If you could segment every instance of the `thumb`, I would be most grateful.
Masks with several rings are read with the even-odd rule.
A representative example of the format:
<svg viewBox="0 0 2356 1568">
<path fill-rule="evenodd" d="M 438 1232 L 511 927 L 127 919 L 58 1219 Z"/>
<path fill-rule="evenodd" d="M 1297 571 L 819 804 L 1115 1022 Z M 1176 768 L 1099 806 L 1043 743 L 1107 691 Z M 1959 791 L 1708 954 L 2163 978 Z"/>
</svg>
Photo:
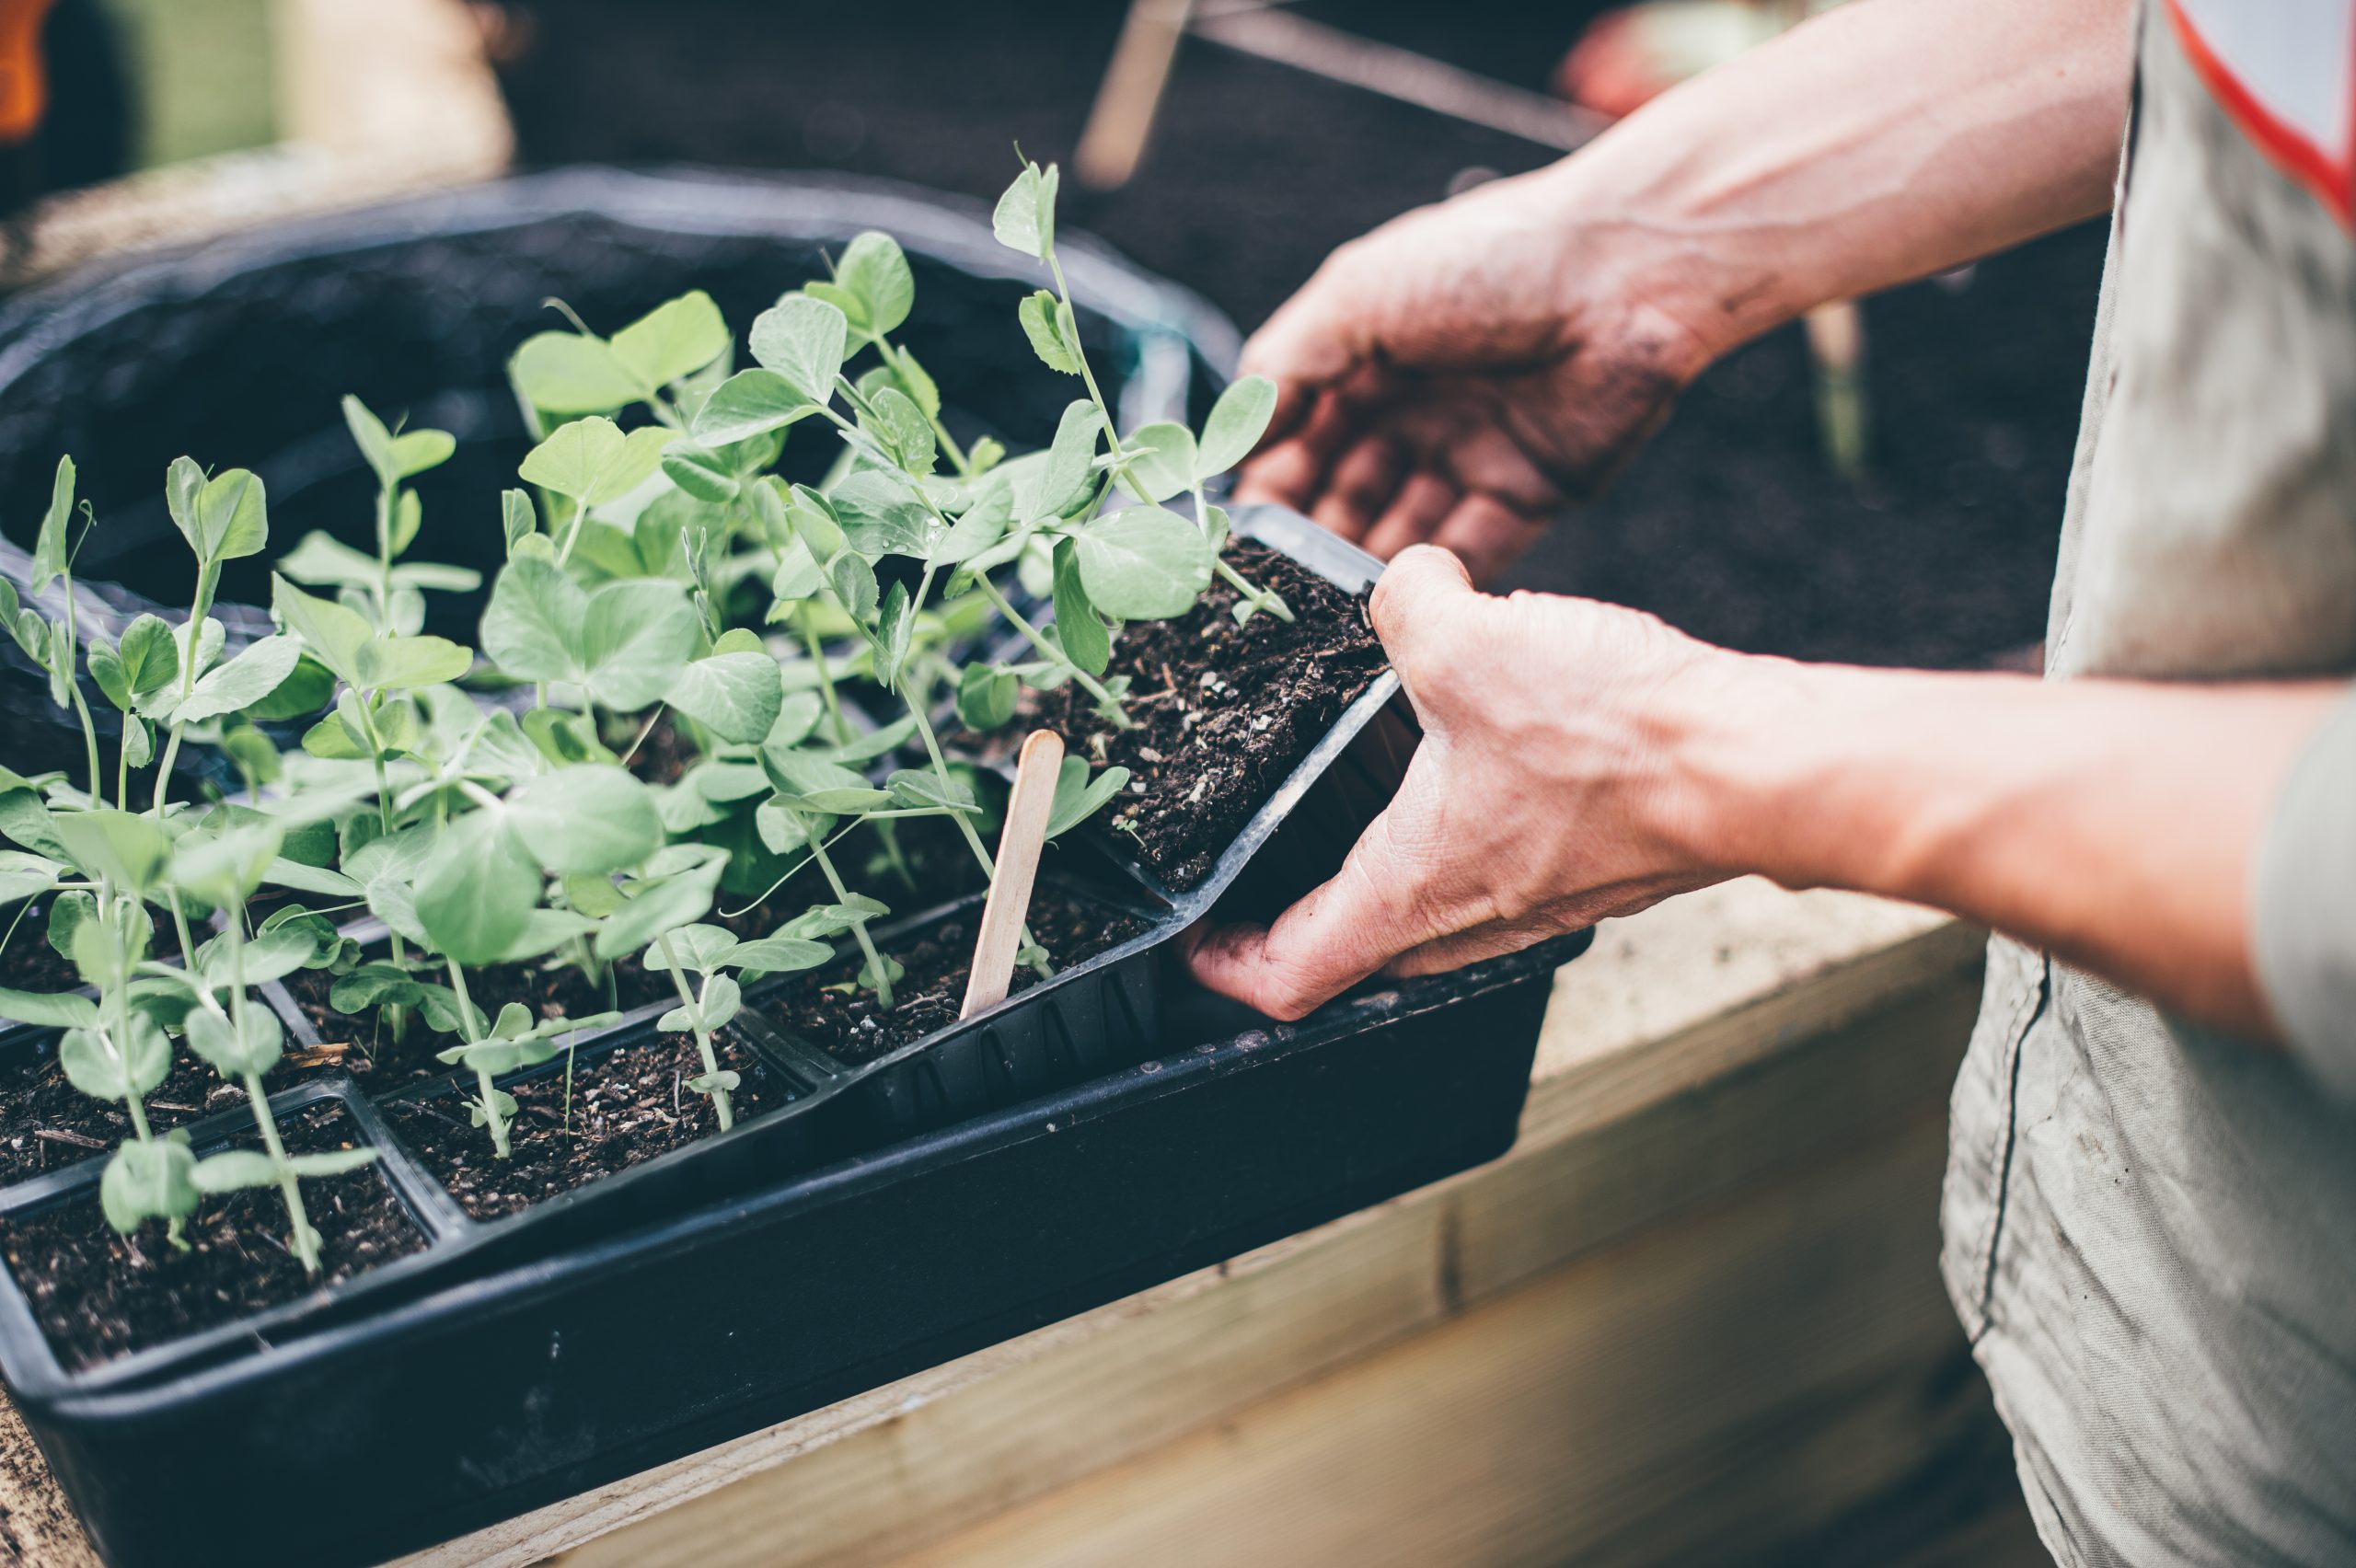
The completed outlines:
<svg viewBox="0 0 2356 1568">
<path fill-rule="evenodd" d="M 1462 561 L 1449 550 L 1420 543 L 1401 551 L 1386 567 L 1373 591 L 1369 611 L 1373 626 L 1402 678 L 1413 692 L 1416 674 L 1438 651 L 1461 640 L 1461 613 L 1481 599 Z"/>
</svg>

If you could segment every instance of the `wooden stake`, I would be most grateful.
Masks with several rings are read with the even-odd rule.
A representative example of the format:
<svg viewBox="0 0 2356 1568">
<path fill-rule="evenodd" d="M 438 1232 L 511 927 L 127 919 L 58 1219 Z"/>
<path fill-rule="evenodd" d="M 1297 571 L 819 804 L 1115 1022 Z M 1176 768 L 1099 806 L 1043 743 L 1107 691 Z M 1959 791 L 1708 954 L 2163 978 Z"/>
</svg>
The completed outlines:
<svg viewBox="0 0 2356 1568">
<path fill-rule="evenodd" d="M 1049 730 L 1034 731 L 1022 746 L 995 862 L 992 884 L 984 907 L 974 960 L 959 1018 L 968 1018 L 1003 1000 L 1009 990 L 1065 751 L 1060 734 Z"/>
<path fill-rule="evenodd" d="M 1107 191 L 1126 185 L 1138 166 L 1166 87 L 1178 43 L 1188 23 L 1193 0 L 1134 0 L 1075 153 L 1074 169 L 1082 186 Z"/>
</svg>

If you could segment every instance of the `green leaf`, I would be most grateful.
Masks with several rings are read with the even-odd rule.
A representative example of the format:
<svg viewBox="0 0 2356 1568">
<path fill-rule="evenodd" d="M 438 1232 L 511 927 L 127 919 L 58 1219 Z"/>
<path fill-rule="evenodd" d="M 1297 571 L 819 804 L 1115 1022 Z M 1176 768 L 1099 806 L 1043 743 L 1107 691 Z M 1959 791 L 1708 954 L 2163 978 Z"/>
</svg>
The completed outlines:
<svg viewBox="0 0 2356 1568">
<path fill-rule="evenodd" d="M 0 790 L 0 833 L 17 845 L 52 858 L 70 861 L 72 858 L 55 829 L 55 819 L 32 790 L 25 788 Z"/>
<path fill-rule="evenodd" d="M 111 882 L 118 890 L 141 896 L 156 886 L 169 859 L 172 846 L 163 829 L 152 818 L 110 808 L 52 816 L 53 830 L 71 861 L 87 874 Z"/>
<path fill-rule="evenodd" d="M 930 422 L 913 401 L 896 387 L 884 386 L 869 399 L 874 416 L 872 421 L 862 414 L 862 421 L 891 448 L 904 472 L 920 478 L 933 473 L 937 462 L 935 436 Z"/>
<path fill-rule="evenodd" d="M 480 627 L 484 651 L 507 675 L 522 680 L 570 682 L 583 686 L 597 702 L 616 710 L 633 711 L 660 699 L 684 669 L 699 631 L 696 616 L 677 583 L 651 578 L 608 582 L 587 594 L 551 563 L 525 557 L 510 562 L 497 579 Z"/>
<path fill-rule="evenodd" d="M 749 974 L 768 974 L 797 972 L 817 967 L 832 960 L 833 949 L 821 942 L 773 934 L 768 938 L 736 943 L 718 962 Z"/>
<path fill-rule="evenodd" d="M 256 640 L 231 659 L 203 674 L 186 698 L 154 714 L 176 723 L 198 723 L 245 709 L 271 696 L 294 672 L 303 646 L 295 638 L 274 634 Z"/>
<path fill-rule="evenodd" d="M 1124 443 L 1133 453 L 1127 467 L 1143 501 L 1158 503 L 1192 490 L 1197 458 L 1194 437 L 1184 425 L 1170 421 L 1158 421 L 1138 428 Z"/>
<path fill-rule="evenodd" d="M 99 1191 L 101 1208 L 110 1227 L 127 1235 L 147 1218 L 181 1218 L 193 1212 L 203 1196 L 195 1183 L 196 1159 L 185 1142 L 176 1138 L 125 1142 L 111 1157 L 101 1178 Z"/>
<path fill-rule="evenodd" d="M 550 330 L 525 340 L 510 362 L 510 378 L 531 406 L 560 417 L 608 412 L 642 398 L 644 389 L 630 370 L 605 341 L 573 332 Z"/>
<path fill-rule="evenodd" d="M 1104 516 L 1071 536 L 1079 575 L 1095 606 L 1107 616 L 1119 620 L 1165 618 L 1184 614 L 1209 582 L 1213 562 L 1207 541 L 1191 520 L 1157 507 L 1134 507 Z"/>
<path fill-rule="evenodd" d="M 484 964 L 501 961 L 521 934 L 541 892 L 541 873 L 505 823 L 485 812 L 460 818 L 447 830 L 422 870 L 412 900 L 417 921 L 438 951 L 463 964 Z"/>
<path fill-rule="evenodd" d="M 906 321 L 914 300 L 914 279 L 901 246 L 888 235 L 867 230 L 853 238 L 835 268 L 835 284 L 857 305 L 844 307 L 852 326 L 866 336 L 881 336 L 892 332 Z"/>
<path fill-rule="evenodd" d="M 422 525 L 422 502 L 414 490 L 405 489 L 398 491 L 395 499 L 388 541 L 390 554 L 397 556 L 405 550 L 414 539 Z"/>
<path fill-rule="evenodd" d="M 819 404 L 829 402 L 847 352 L 848 322 L 838 306 L 806 295 L 788 295 L 755 319 L 749 336 L 751 352 L 758 363 L 776 373 L 808 402 Z"/>
<path fill-rule="evenodd" d="M 283 835 L 275 824 L 257 821 L 218 830 L 205 829 L 187 833 L 173 848 L 169 864 L 173 885 L 218 908 L 241 904 L 260 885 L 263 873 L 280 853 Z"/>
<path fill-rule="evenodd" d="M 358 647 L 354 664 L 357 686 L 368 690 L 407 690 L 440 685 L 461 678 L 473 667 L 473 651 L 440 637 L 422 635 L 398 637 L 377 635 Z"/>
<path fill-rule="evenodd" d="M 587 594 L 550 561 L 523 558 L 512 560 L 497 576 L 479 627 L 482 649 L 504 674 L 518 680 L 549 681 L 572 679 L 579 674 L 578 629 L 586 614 Z"/>
<path fill-rule="evenodd" d="M 341 400 L 341 410 L 352 435 L 365 462 L 377 476 L 382 486 L 388 488 L 398 480 L 392 454 L 392 436 L 385 425 L 357 397 L 347 394 Z"/>
<path fill-rule="evenodd" d="M 722 454 L 681 441 L 666 448 L 660 458 L 663 471 L 680 490 L 699 501 L 721 503 L 733 500 L 739 491 L 739 483 Z"/>
<path fill-rule="evenodd" d="M 583 683 L 600 704 L 619 711 L 632 711 L 657 702 L 675 682 L 692 653 L 699 628 L 694 611 L 674 582 L 643 580 L 604 584 L 590 594 L 580 632 L 579 651 Z"/>
<path fill-rule="evenodd" d="M 876 612 L 880 592 L 874 571 L 865 559 L 857 553 L 847 550 L 835 558 L 828 569 L 829 578 L 843 608 L 854 620 L 863 622 Z"/>
<path fill-rule="evenodd" d="M 128 690 L 134 699 L 163 689 L 179 677 L 179 651 L 171 628 L 155 615 L 144 614 L 134 618 L 124 630 L 119 651 Z"/>
<path fill-rule="evenodd" d="M 306 650 L 335 674 L 350 684 L 358 684 L 357 661 L 359 650 L 375 632 L 364 617 L 342 605 L 304 593 L 275 573 L 272 579 L 271 614 L 282 629 L 299 638 Z"/>
<path fill-rule="evenodd" d="M 814 905 L 782 927 L 775 935 L 817 941 L 890 914 L 888 906 L 868 895 L 853 893 L 843 903 Z"/>
<path fill-rule="evenodd" d="M 50 687 L 52 703 L 62 708 L 71 706 L 74 690 L 74 675 L 76 654 L 74 627 L 64 617 L 50 624 L 50 646 L 45 663 L 51 675 Z"/>
<path fill-rule="evenodd" d="M 902 671 L 911 646 L 916 613 L 905 583 L 894 582 L 879 608 L 877 626 L 873 636 L 874 676 L 884 687 L 896 692 L 900 690 Z"/>
<path fill-rule="evenodd" d="M 186 1022 L 186 1037 L 191 1049 L 225 1077 L 234 1078 L 248 1074 L 264 1075 L 277 1065 L 283 1055 L 283 1029 L 275 1014 L 267 1007 L 249 1005 L 244 1010 L 244 1031 L 242 1036 L 228 1019 L 203 1008 L 190 1013 Z"/>
<path fill-rule="evenodd" d="M 1077 341 L 1077 331 L 1070 312 L 1049 290 L 1041 289 L 1023 298 L 1018 308 L 1018 319 L 1037 357 L 1050 369 L 1067 375 L 1080 375 L 1082 363 Z"/>
<path fill-rule="evenodd" d="M 697 289 L 664 304 L 614 335 L 609 345 L 612 356 L 649 391 L 688 376 L 729 351 L 733 338 L 717 306 L 706 293 Z"/>
<path fill-rule="evenodd" d="M 334 870 L 282 857 L 273 860 L 265 870 L 262 881 L 270 884 L 340 899 L 358 899 L 365 892 L 356 882 Z"/>
<path fill-rule="evenodd" d="M 66 532 L 73 507 L 76 470 L 71 456 L 64 456 L 56 466 L 50 504 L 40 525 L 25 584 L 28 593 L 38 595 L 69 569 Z"/>
<path fill-rule="evenodd" d="M 662 846 L 663 834 L 653 793 L 645 784 L 618 766 L 590 764 L 562 767 L 525 783 L 506 799 L 506 814 L 527 851 L 548 870 L 559 875 L 598 875 L 637 867 Z"/>
<path fill-rule="evenodd" d="M 59 1064 L 75 1088 L 85 1095 L 106 1100 L 142 1098 L 162 1084 L 171 1069 L 171 1046 L 161 1026 L 145 1012 L 134 1010 L 130 1015 L 126 1038 L 116 1043 L 96 1027 L 74 1027 L 60 1038 Z"/>
<path fill-rule="evenodd" d="M 1223 391 L 1206 421 L 1197 454 L 1195 478 L 1206 480 L 1228 470 L 1249 455 L 1266 431 L 1276 407 L 1277 393 L 1275 384 L 1265 376 L 1250 375 L 1239 379 Z"/>
<path fill-rule="evenodd" d="M 49 1027 L 94 1029 L 100 1020 L 97 1005 L 91 998 L 77 992 L 39 993 L 0 987 L 0 1017 L 24 1023 Z"/>
<path fill-rule="evenodd" d="M 888 791 L 872 788 L 861 775 L 803 753 L 765 747 L 762 755 L 763 765 L 784 801 L 799 812 L 849 815 L 882 807 L 892 801 Z"/>
<path fill-rule="evenodd" d="M 624 433 L 612 421 L 593 414 L 560 426 L 525 456 L 517 472 L 525 480 L 572 499 L 583 506 L 597 506 L 620 498 L 645 481 L 658 467 L 663 448 L 677 436 L 661 425 L 645 427 Z"/>
<path fill-rule="evenodd" d="M 730 743 L 751 744 L 762 742 L 775 725 L 782 706 L 783 695 L 779 664 L 767 651 L 720 652 L 687 664 L 665 696 L 666 702 Z"/>
<path fill-rule="evenodd" d="M 786 520 L 792 536 L 808 548 L 815 559 L 823 563 L 831 562 L 846 545 L 840 523 L 829 500 L 807 486 L 794 485 L 786 493 L 784 508 Z"/>
<path fill-rule="evenodd" d="M 1014 495 L 1018 521 L 1033 521 L 1063 514 L 1092 490 L 1094 482 L 1093 463 L 1103 420 L 1093 402 L 1079 398 L 1066 406 L 1045 463 L 1031 472 L 1036 474 L 1035 486 L 1017 486 Z"/>
<path fill-rule="evenodd" d="M 526 963 L 544 957 L 595 929 L 595 919 L 573 909 L 537 907 L 528 913 L 523 932 L 502 956 L 502 963 Z"/>
<path fill-rule="evenodd" d="M 258 1150 L 230 1149 L 197 1160 L 191 1173 L 194 1184 L 203 1194 L 219 1194 L 275 1185 L 279 1169 L 267 1154 Z"/>
<path fill-rule="evenodd" d="M 91 893 L 75 890 L 54 900 L 50 907 L 45 934 L 52 951 L 70 961 L 75 952 L 75 940 L 81 926 L 98 919 L 98 904 Z"/>
<path fill-rule="evenodd" d="M 406 478 L 439 467 L 455 454 L 456 439 L 448 432 L 435 429 L 421 428 L 404 432 L 394 439 L 392 448 L 394 472 L 398 478 Z"/>
<path fill-rule="evenodd" d="M 953 777 L 945 779 L 927 768 L 895 769 L 888 778 L 889 791 L 902 803 L 915 809 L 937 809 L 977 813 L 981 806 L 972 789 Z"/>
<path fill-rule="evenodd" d="M 0 621 L 25 653 L 38 664 L 47 660 L 51 641 L 47 624 L 37 611 L 20 607 L 15 585 L 0 578 Z"/>
<path fill-rule="evenodd" d="M 242 468 L 227 469 L 205 482 L 192 459 L 176 459 L 167 480 L 167 503 L 175 522 L 202 562 L 216 562 L 260 554 L 267 543 L 267 512 L 265 488 L 259 477 Z"/>
<path fill-rule="evenodd" d="M 722 384 L 695 416 L 690 428 L 695 440 L 717 447 L 792 424 L 819 411 L 818 405 L 776 370 L 756 368 L 739 372 Z"/>
<path fill-rule="evenodd" d="M 1125 788 L 1130 776 L 1126 767 L 1108 767 L 1091 777 L 1089 764 L 1082 758 L 1067 757 L 1060 767 L 1045 836 L 1051 840 L 1085 821 Z"/>
<path fill-rule="evenodd" d="M 1044 261 L 1053 251 L 1055 207 L 1059 178 L 1057 167 L 1051 164 L 1043 170 L 1037 164 L 1029 162 L 1004 192 L 993 211 L 993 233 L 999 244 Z"/>
<path fill-rule="evenodd" d="M 1010 670 L 1001 666 L 976 663 L 961 671 L 956 698 L 956 710 L 961 721 L 970 729 L 981 732 L 998 729 L 1012 720 L 1018 708 L 1021 687 L 1019 678 Z"/>
<path fill-rule="evenodd" d="M 44 893 L 65 874 L 66 869 L 62 863 L 48 857 L 14 850 L 0 850 L 0 904 L 13 903 Z"/>
<path fill-rule="evenodd" d="M 828 493 L 827 499 L 840 524 L 848 548 L 871 561 L 891 554 L 923 559 L 941 531 L 935 519 L 909 489 L 905 478 L 872 470 L 863 470 L 852 473 Z"/>
<path fill-rule="evenodd" d="M 538 520 L 529 493 L 517 488 L 502 491 L 502 531 L 507 552 L 512 556 L 521 540 L 537 534 Z"/>
<path fill-rule="evenodd" d="M 641 949 L 664 932 L 694 923 L 709 911 L 719 879 L 727 863 L 724 856 L 714 856 L 708 863 L 640 884 L 627 903 L 601 925 L 593 950 L 596 958 L 613 960 Z"/>
<path fill-rule="evenodd" d="M 278 560 L 278 572 L 291 581 L 307 585 L 348 586 L 373 589 L 380 578 L 380 564 L 376 558 L 347 546 L 322 530 L 311 530 L 300 539 L 294 548 Z"/>
<path fill-rule="evenodd" d="M 375 1162 L 378 1157 L 377 1149 L 363 1147 L 294 1154 L 288 1157 L 287 1165 L 297 1178 L 308 1180 L 329 1177 L 363 1169 Z"/>
<path fill-rule="evenodd" d="M 1058 643 L 1080 669 L 1091 675 L 1102 675 L 1108 665 L 1111 648 L 1110 634 L 1091 599 L 1079 565 L 1077 541 L 1068 537 L 1058 541 L 1053 556 L 1053 602 Z"/>
</svg>

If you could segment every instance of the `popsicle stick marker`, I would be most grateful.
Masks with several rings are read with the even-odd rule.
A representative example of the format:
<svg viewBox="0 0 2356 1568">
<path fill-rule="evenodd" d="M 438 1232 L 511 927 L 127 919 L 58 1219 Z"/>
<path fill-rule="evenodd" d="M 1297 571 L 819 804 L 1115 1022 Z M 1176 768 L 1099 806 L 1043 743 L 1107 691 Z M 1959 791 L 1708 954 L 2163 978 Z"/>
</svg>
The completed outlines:
<svg viewBox="0 0 2356 1568">
<path fill-rule="evenodd" d="M 1034 731 L 1022 744 L 996 857 L 992 883 L 983 909 L 975 957 L 959 1017 L 968 1018 L 1005 999 L 1011 984 L 1065 750 L 1060 735 L 1050 730 Z"/>
</svg>

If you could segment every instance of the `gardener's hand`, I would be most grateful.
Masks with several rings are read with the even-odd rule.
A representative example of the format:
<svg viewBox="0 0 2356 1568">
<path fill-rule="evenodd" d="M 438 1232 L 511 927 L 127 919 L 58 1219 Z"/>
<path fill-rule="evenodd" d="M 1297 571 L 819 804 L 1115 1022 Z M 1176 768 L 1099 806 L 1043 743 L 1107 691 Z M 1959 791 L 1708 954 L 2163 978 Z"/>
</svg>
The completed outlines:
<svg viewBox="0 0 2356 1568">
<path fill-rule="evenodd" d="M 1455 551 L 1481 582 L 1503 569 L 1567 502 L 1594 493 L 1660 423 L 1676 396 L 1717 352 L 1674 309 L 1664 290 L 1638 281 L 1653 241 L 1640 227 L 1580 212 L 1569 165 L 1484 186 L 1452 201 L 1409 213 L 1340 248 L 1247 345 L 1242 368 L 1276 379 L 1282 394 L 1269 439 L 1241 477 L 1239 500 L 1284 502 L 1385 559 L 1412 543 L 1434 542 Z"/>
<path fill-rule="evenodd" d="M 1337 876 L 1281 917 L 1272 928 L 1230 928 L 1195 932 L 1189 963 L 1201 983 L 1278 1019 L 1295 1019 L 1378 969 L 1406 976 L 1446 970 L 1642 907 L 1724 876 L 1685 847 L 1682 790 L 1664 764 L 1687 711 L 1725 700 L 1745 662 L 1697 642 L 1637 612 L 1580 599 L 1518 593 L 1507 599 L 1477 594 L 1457 559 L 1437 548 L 1413 548 L 1397 557 L 1374 591 L 1373 619 L 1426 732 L 1394 801 L 1369 827 Z"/>
</svg>

